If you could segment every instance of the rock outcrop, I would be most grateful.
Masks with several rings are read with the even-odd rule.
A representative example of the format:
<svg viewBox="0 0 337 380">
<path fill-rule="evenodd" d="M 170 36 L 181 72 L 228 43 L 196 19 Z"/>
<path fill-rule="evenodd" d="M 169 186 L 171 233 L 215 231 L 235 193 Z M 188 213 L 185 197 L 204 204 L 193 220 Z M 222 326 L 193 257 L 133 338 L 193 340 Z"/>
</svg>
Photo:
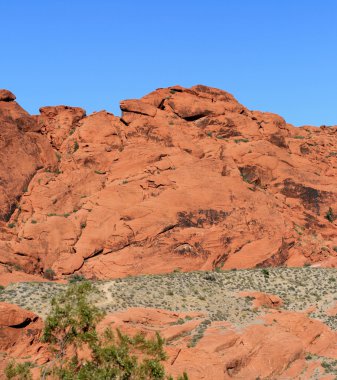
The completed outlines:
<svg viewBox="0 0 337 380">
<path fill-rule="evenodd" d="M 204 315 L 196 313 L 177 313 L 156 309 L 131 308 L 127 311 L 110 314 L 102 321 L 99 327 L 100 333 L 106 327 L 118 328 L 131 335 L 141 332 L 152 337 L 157 330 L 166 340 L 166 350 L 168 358 L 165 364 L 167 372 L 177 376 L 186 370 L 191 380 L 218 380 L 243 379 L 252 380 L 259 379 L 286 379 L 333 378 L 325 373 L 324 363 L 335 362 L 337 358 L 336 340 L 337 334 L 319 321 L 311 319 L 303 313 L 269 310 L 261 320 L 239 330 L 226 322 L 210 322 Z M 32 330 L 25 329 L 21 331 L 12 327 L 17 338 L 14 340 L 8 324 L 17 323 L 25 324 L 27 319 L 31 320 L 32 316 L 24 311 L 9 305 L 0 305 L 0 310 L 14 312 L 13 316 L 0 318 L 0 344 L 3 351 L 3 339 L 11 341 L 11 349 L 7 349 L 8 354 L 4 360 L 0 362 L 0 370 L 13 356 L 18 360 L 30 354 L 30 358 L 42 365 L 50 360 L 50 355 L 36 338 L 41 334 L 42 324 Z M 33 378 L 39 379 L 38 371 Z"/>
<path fill-rule="evenodd" d="M 33 357 L 37 362 L 42 359 L 43 363 L 46 360 L 42 358 L 42 352 L 38 353 L 43 345 L 40 342 L 41 333 L 43 326 L 43 322 L 38 316 L 33 313 L 18 307 L 18 306 L 0 302 L 0 379 L 5 379 L 4 370 L 7 364 L 13 358 L 22 358 Z"/>
<path fill-rule="evenodd" d="M 6 90 L 0 90 L 0 221 L 9 221 L 16 208 L 19 207 L 20 199 L 22 195 L 27 189 L 29 182 L 39 169 L 46 168 L 51 170 L 55 167 L 57 163 L 55 155 L 47 140 L 43 138 L 40 134 L 36 133 L 36 121 L 14 101 L 15 97 L 12 93 Z"/>
<path fill-rule="evenodd" d="M 280 265 L 299 266 L 306 264 L 322 266 L 337 266 L 336 237 L 337 196 L 336 185 L 337 163 L 336 127 L 294 127 L 276 114 L 248 110 L 226 91 L 199 85 L 189 89 L 178 86 L 157 90 L 137 100 L 121 101 L 122 117 L 103 111 L 86 116 L 82 108 L 61 106 L 41 108 L 40 115 L 30 116 L 5 92 L 1 92 L 0 111 L 1 128 L 0 135 L 0 198 L 2 223 L 0 233 L 0 262 L 4 271 L 17 270 L 40 277 L 48 269 L 53 269 L 57 279 L 78 272 L 89 278 L 112 278 L 136 274 L 169 272 L 178 269 L 185 271 L 220 267 L 225 269 L 276 266 Z"/>
</svg>

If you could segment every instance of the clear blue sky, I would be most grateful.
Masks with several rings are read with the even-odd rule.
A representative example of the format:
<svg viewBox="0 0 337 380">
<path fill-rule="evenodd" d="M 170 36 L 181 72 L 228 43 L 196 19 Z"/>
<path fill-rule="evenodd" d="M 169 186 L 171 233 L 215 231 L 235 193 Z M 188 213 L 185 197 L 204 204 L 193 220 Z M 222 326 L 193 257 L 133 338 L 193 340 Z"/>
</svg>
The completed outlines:
<svg viewBox="0 0 337 380">
<path fill-rule="evenodd" d="M 119 100 L 129 98 L 138 98 L 156 88 L 177 84 L 189 87 L 199 83 L 224 89 L 234 94 L 238 100 L 249 108 L 279 113 L 293 124 L 330 125 L 337 124 L 337 0 L 331 0 L 156 0 L 28 0 L 0 0 L 1 37 L 0 48 L 0 88 L 8 88 L 16 94 L 20 104 L 31 113 L 37 113 L 40 106 L 62 104 L 81 106 L 89 112 L 105 109 L 119 115 Z"/>
</svg>

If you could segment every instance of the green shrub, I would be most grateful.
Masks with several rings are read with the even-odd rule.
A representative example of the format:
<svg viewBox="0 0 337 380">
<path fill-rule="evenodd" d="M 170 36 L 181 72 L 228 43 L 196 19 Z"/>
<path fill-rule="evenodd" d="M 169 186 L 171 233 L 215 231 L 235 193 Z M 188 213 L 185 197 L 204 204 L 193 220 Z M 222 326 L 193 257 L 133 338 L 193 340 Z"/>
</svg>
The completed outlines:
<svg viewBox="0 0 337 380">
<path fill-rule="evenodd" d="M 86 280 L 85 276 L 84 276 L 80 274 L 74 274 L 72 275 L 71 275 L 69 279 L 69 283 L 73 284 L 74 283 L 84 281 Z"/>
<path fill-rule="evenodd" d="M 45 327 L 43 332 L 42 341 L 48 345 L 50 352 L 53 356 L 53 361 L 41 367 L 41 378 L 47 379 L 74 380 L 123 380 L 174 380 L 171 376 L 166 375 L 162 361 L 166 359 L 166 355 L 164 351 L 164 340 L 157 332 L 154 338 L 147 339 L 144 334 L 139 333 L 132 337 L 125 334 L 118 330 L 114 331 L 107 329 L 101 334 L 97 333 L 96 326 L 105 314 L 97 308 L 93 302 L 93 297 L 97 289 L 90 283 L 86 281 L 70 285 L 67 290 L 53 299 L 51 305 L 51 311 L 45 322 Z M 7 367 L 5 373 L 8 379 L 30 380 L 32 377 L 30 371 L 31 363 L 16 364 L 12 361 Z M 85 344 L 90 352 L 88 359 L 79 359 L 79 349 Z M 185 372 L 178 380 L 189 380 Z M 73 356 L 69 358 L 65 355 L 73 351 Z"/>
<path fill-rule="evenodd" d="M 269 271 L 268 270 L 264 268 L 265 269 L 261 269 L 263 270 L 261 271 L 265 278 L 265 279 L 269 278 Z"/>
<path fill-rule="evenodd" d="M 332 223 L 332 221 L 333 223 L 336 217 L 331 207 L 329 207 L 329 209 L 326 214 L 325 217 L 328 221 Z"/>
<path fill-rule="evenodd" d="M 77 141 L 75 139 L 73 150 L 74 154 L 79 148 L 79 145 Z"/>
<path fill-rule="evenodd" d="M 32 375 L 30 370 L 33 366 L 32 363 L 28 362 L 22 363 L 15 363 L 15 361 L 11 361 L 7 366 L 5 369 L 5 374 L 7 379 L 11 380 L 12 379 L 26 380 L 30 380 L 32 379 Z"/>
<path fill-rule="evenodd" d="M 44 273 L 44 277 L 47 279 L 52 281 L 53 280 L 54 280 L 56 274 L 55 273 L 52 269 L 49 268 L 45 270 Z"/>
</svg>

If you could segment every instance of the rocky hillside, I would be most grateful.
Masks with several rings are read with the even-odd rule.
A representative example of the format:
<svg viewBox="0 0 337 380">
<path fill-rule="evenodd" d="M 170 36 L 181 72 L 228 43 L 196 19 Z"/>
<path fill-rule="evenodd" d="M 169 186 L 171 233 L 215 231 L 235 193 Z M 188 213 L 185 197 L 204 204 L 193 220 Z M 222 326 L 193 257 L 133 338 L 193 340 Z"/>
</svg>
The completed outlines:
<svg viewBox="0 0 337 380">
<path fill-rule="evenodd" d="M 307 264 L 328 267 L 337 264 L 337 242 L 335 216 L 337 205 L 336 177 L 337 169 L 336 127 L 292 127 L 279 115 L 248 110 L 227 92 L 199 85 L 189 89 L 178 86 L 157 90 L 138 100 L 121 101 L 122 118 L 103 111 L 86 116 L 84 109 L 64 106 L 42 107 L 38 116 L 31 116 L 18 105 L 13 94 L 5 90 L 0 92 L 0 203 L 0 248 L 1 278 L 36 278 L 51 269 L 59 278 L 78 272 L 89 278 L 112 278 L 145 273 L 161 273 L 179 269 L 183 271 L 277 266 L 301 266 Z"/>
<path fill-rule="evenodd" d="M 337 270 L 333 269 L 305 267 L 301 268 L 287 268 L 181 273 L 177 272 L 163 275 L 146 275 L 106 281 L 94 282 L 99 289 L 97 305 L 108 313 L 102 323 L 103 326 L 117 327 L 131 335 L 141 331 L 149 337 L 157 330 L 166 340 L 165 350 L 169 358 L 165 363 L 168 373 L 177 375 L 187 370 L 190 380 L 247 380 L 266 379 L 334 380 L 337 375 L 337 298 L 336 294 Z M 11 359 L 34 362 L 36 371 L 51 360 L 50 353 L 40 340 L 44 317 L 49 311 L 49 300 L 68 285 L 51 282 L 39 283 L 33 282 L 8 285 L 0 294 L 0 372 Z"/>
<path fill-rule="evenodd" d="M 121 101 L 122 117 L 103 111 L 86 116 L 84 109 L 65 106 L 42 107 L 39 115 L 30 115 L 17 104 L 11 91 L 0 90 L 0 377 L 4 379 L 3 370 L 12 359 L 33 362 L 36 373 L 52 359 L 40 337 L 52 297 L 67 286 L 67 281 L 92 279 L 100 290 L 97 305 L 108 313 L 103 323 L 130 333 L 141 331 L 149 335 L 158 330 L 166 340 L 168 373 L 178 374 L 186 370 L 191 380 L 238 379 L 333 379 L 337 374 L 336 330 L 337 326 L 336 282 L 337 246 L 337 126 L 293 127 L 278 115 L 248 110 L 227 92 L 199 85 L 188 89 L 177 86 L 157 90 L 138 100 Z"/>
</svg>

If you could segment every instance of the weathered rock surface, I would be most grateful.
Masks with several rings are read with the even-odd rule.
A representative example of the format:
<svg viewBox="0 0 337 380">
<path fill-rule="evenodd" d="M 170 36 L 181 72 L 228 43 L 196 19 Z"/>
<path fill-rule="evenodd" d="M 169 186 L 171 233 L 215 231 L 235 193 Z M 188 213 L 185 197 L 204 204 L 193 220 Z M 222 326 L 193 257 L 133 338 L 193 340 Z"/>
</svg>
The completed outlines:
<svg viewBox="0 0 337 380">
<path fill-rule="evenodd" d="M 321 366 L 324 362 L 337 360 L 337 350 L 336 345 L 337 333 L 318 321 L 311 319 L 304 313 L 271 310 L 258 322 L 240 330 L 226 322 L 209 322 L 201 313 L 177 313 L 156 309 L 133 308 L 126 311 L 110 314 L 100 323 L 99 332 L 106 327 L 118 328 L 131 335 L 141 331 L 151 337 L 157 330 L 166 340 L 166 351 L 169 357 L 165 365 L 168 373 L 178 375 L 186 370 L 191 380 L 259 379 L 287 379 L 332 378 L 325 374 L 325 369 Z M 35 335 L 28 339 L 27 330 L 19 332 L 21 338 L 11 342 L 11 349 L 7 348 L 8 355 L 3 361 L 0 368 L 14 356 L 18 360 L 30 353 L 30 359 L 42 364 L 51 359 L 36 338 L 41 332 L 42 325 L 35 329 Z M 13 339 L 8 324 L 25 321 L 27 312 L 15 308 L 15 316 L 0 318 L 0 331 L 2 339 Z M 0 305 L 1 310 L 12 312 L 13 305 Z"/>
<path fill-rule="evenodd" d="M 59 149 L 65 139 L 74 132 L 77 124 L 85 115 L 85 110 L 78 107 L 58 106 L 52 107 L 40 107 L 40 114 L 37 118 L 39 124 L 41 129 L 42 133 L 47 135 L 51 144 L 54 148 Z"/>
<path fill-rule="evenodd" d="M 42 352 L 39 353 L 41 346 L 40 339 L 43 323 L 39 317 L 33 313 L 26 310 L 22 309 L 17 306 L 6 303 L 0 303 L 0 379 L 6 378 L 4 375 L 4 369 L 9 361 L 13 358 L 33 357 L 38 362 L 41 358 Z"/>
<path fill-rule="evenodd" d="M 30 181 L 37 171 L 43 169 L 53 169 L 57 163 L 55 154 L 47 140 L 36 132 L 36 121 L 14 101 L 15 96 L 7 90 L 0 90 L 0 221 L 8 221 L 17 207 L 19 208 L 20 198 L 27 188 Z"/>
<path fill-rule="evenodd" d="M 8 102 L 13 101 L 17 98 L 16 97 L 13 93 L 8 90 L 4 89 L 0 89 L 0 101 L 4 101 Z"/>
<path fill-rule="evenodd" d="M 31 117 L 14 101 L 0 101 L 1 136 L 0 141 L 0 198 L 2 223 L 0 234 L 0 263 L 7 268 L 14 267 L 32 275 L 41 275 L 50 267 L 59 278 L 79 271 L 89 278 L 112 278 L 136 274 L 169 272 L 178 268 L 184 271 L 221 267 L 225 269 L 310 264 L 321 266 L 337 266 L 337 240 L 336 227 L 337 201 L 336 190 L 337 154 L 336 127 L 293 127 L 276 114 L 248 110 L 231 95 L 224 91 L 200 85 L 188 89 L 178 86 L 157 90 L 138 100 L 121 101 L 122 118 L 103 111 L 86 116 L 84 109 L 62 106 L 41 108 L 40 115 Z"/>
</svg>

